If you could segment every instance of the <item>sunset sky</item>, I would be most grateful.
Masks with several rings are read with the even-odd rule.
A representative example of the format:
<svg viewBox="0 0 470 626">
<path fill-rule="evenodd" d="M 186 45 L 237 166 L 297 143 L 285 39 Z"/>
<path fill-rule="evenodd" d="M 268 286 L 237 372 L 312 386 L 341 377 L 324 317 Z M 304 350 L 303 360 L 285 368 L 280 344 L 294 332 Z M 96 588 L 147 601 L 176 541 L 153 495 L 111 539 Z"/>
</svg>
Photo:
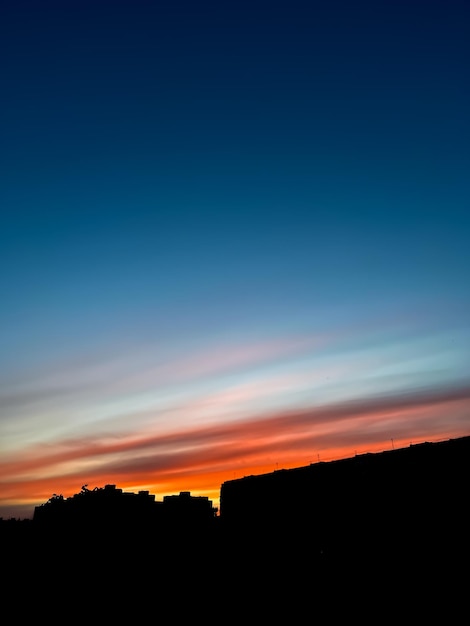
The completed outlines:
<svg viewBox="0 0 470 626">
<path fill-rule="evenodd" d="M 184 490 L 209 497 L 217 507 L 223 481 L 363 453 L 470 435 L 470 3 L 466 0 L 269 1 L 52 0 L 5 0 L 0 7 L 0 46 L 2 59 L 0 237 L 0 517 L 32 518 L 34 507 L 56 494 L 68 495 L 110 483 L 127 491 L 148 490 L 158 498 Z"/>
</svg>

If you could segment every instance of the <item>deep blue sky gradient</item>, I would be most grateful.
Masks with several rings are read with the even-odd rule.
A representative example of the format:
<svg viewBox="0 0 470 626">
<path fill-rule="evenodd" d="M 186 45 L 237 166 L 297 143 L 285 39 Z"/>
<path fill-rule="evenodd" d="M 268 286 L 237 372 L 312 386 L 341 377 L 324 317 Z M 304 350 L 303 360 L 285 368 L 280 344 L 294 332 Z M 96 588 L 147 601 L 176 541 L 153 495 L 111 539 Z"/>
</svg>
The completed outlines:
<svg viewBox="0 0 470 626">
<path fill-rule="evenodd" d="M 162 293 L 184 306 L 191 302 L 196 318 L 222 314 L 200 311 L 225 304 L 229 310 L 254 306 L 255 315 L 266 315 L 266 307 L 313 306 L 319 310 L 342 301 L 368 303 L 377 299 L 432 298 L 468 305 L 469 247 L 469 8 L 466 2 L 267 3 L 57 2 L 19 2 L 3 5 L 1 40 L 4 59 L 2 117 L 2 253 L 6 284 L 3 310 L 10 335 L 22 323 L 39 339 L 34 320 L 52 312 L 51 327 L 70 309 L 95 308 L 99 318 L 108 316 L 110 301 L 117 307 L 111 318 L 124 320 L 134 302 L 143 301 L 148 312 L 160 308 Z"/>
</svg>

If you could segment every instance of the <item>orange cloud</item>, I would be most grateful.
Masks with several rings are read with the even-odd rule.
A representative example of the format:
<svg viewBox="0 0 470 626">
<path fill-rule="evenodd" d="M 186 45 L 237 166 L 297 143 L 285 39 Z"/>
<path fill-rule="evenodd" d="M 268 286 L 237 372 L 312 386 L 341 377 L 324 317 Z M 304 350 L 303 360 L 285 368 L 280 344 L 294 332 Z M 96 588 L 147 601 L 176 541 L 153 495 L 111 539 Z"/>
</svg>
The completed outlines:
<svg viewBox="0 0 470 626">
<path fill-rule="evenodd" d="M 273 471 L 278 468 L 299 466 L 320 460 L 326 461 L 359 453 L 376 451 L 423 441 L 468 435 L 470 399 L 470 385 L 430 390 L 424 389 L 404 394 L 384 395 L 366 399 L 253 416 L 249 419 L 206 425 L 168 433 L 146 436 L 136 433 L 124 437 L 84 438 L 77 440 L 64 440 L 55 444 L 31 446 L 22 456 L 0 464 L 0 516 L 15 516 L 15 511 L 25 511 L 25 506 L 30 506 L 30 517 L 35 505 L 43 503 L 54 493 L 61 493 L 67 497 L 79 491 L 83 483 L 95 486 L 111 483 L 128 490 L 148 489 L 159 498 L 182 490 L 207 495 L 217 504 L 221 483 L 236 477 Z"/>
</svg>

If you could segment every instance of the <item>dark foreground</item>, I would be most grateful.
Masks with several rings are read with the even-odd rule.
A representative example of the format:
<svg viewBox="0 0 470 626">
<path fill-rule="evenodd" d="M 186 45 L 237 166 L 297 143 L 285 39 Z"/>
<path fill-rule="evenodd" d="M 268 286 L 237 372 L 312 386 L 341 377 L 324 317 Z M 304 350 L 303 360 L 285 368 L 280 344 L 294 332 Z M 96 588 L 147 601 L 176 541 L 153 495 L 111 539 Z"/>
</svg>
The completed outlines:
<svg viewBox="0 0 470 626">
<path fill-rule="evenodd" d="M 91 624 L 116 622 L 173 624 L 212 621 L 223 623 L 268 624 L 338 623 L 357 620 L 380 624 L 394 620 L 421 623 L 431 618 L 445 624 L 461 623 L 468 611 L 469 557 L 468 543 L 460 537 L 432 536 L 425 527 L 416 543 L 401 536 L 399 542 L 393 540 L 393 529 L 376 528 L 367 545 L 349 545 L 318 552 L 317 546 L 304 535 L 272 535 L 267 527 L 263 533 L 241 535 L 234 529 L 224 529 L 218 519 L 212 528 L 196 532 L 179 528 L 153 537 L 134 529 L 109 529 L 96 533 L 77 530 L 64 532 L 39 530 L 30 525 L 2 535 L 3 612 L 22 624 L 45 618 L 50 623 L 86 622 Z"/>
<path fill-rule="evenodd" d="M 157 623 L 168 624 L 211 622 L 246 624 L 340 624 L 358 621 L 376 624 L 437 622 L 445 626 L 468 622 L 470 587 L 470 515 L 469 511 L 470 437 L 434 444 L 424 444 L 404 449 L 233 481 L 222 485 L 225 517 L 195 518 L 184 516 L 155 518 L 132 515 L 103 515 L 109 509 L 93 508 L 77 522 L 86 503 L 121 502 L 121 498 L 107 500 L 108 490 L 82 494 L 75 499 L 79 505 L 69 517 L 39 516 L 44 522 L 0 523 L 3 623 L 31 624 L 37 621 L 65 624 Z M 68 503 L 59 502 L 44 511 L 68 511 Z"/>
</svg>

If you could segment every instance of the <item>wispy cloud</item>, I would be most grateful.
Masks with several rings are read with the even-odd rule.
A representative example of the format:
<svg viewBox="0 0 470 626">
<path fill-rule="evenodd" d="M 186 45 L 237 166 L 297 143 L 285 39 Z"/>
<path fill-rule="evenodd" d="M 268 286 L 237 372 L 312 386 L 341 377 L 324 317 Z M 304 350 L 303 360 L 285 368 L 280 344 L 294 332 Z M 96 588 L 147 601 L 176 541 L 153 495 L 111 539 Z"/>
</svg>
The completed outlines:
<svg viewBox="0 0 470 626">
<path fill-rule="evenodd" d="M 100 480 L 125 485 L 153 485 L 157 493 L 164 487 L 170 492 L 180 489 L 200 490 L 206 488 L 216 476 L 220 481 L 232 478 L 235 473 L 249 474 L 272 470 L 276 467 L 303 465 L 321 458 L 325 460 L 354 453 L 388 448 L 392 438 L 397 446 L 428 437 L 443 438 L 466 435 L 469 427 L 470 385 L 423 389 L 297 410 L 278 411 L 221 424 L 215 424 L 146 437 L 138 433 L 121 438 L 108 437 L 99 441 L 92 437 L 60 441 L 53 445 L 30 447 L 20 458 L 0 464 L 2 500 L 5 506 L 9 499 L 21 497 L 21 493 L 40 500 L 45 491 L 50 495 L 58 491 L 76 492 L 79 483 L 88 482 L 88 475 L 98 484 Z M 220 483 L 212 484 L 211 490 L 216 498 Z"/>
<path fill-rule="evenodd" d="M 206 492 L 217 499 L 221 482 L 235 475 L 270 471 L 277 466 L 293 466 L 390 445 L 392 438 L 396 443 L 466 434 L 469 424 L 468 382 L 464 379 L 466 352 L 461 349 L 466 336 L 416 335 L 409 337 L 389 330 L 380 334 L 377 323 L 368 333 L 364 327 L 323 337 L 309 333 L 254 342 L 231 340 L 158 354 L 154 345 L 129 351 L 126 359 L 118 354 L 89 361 L 72 362 L 61 370 L 46 369 L 35 377 L 13 377 L 0 391 L 1 462 L 0 467 L 0 512 L 10 506 L 43 501 L 55 492 L 75 493 L 82 483 L 112 482 L 131 489 L 142 485 L 156 493 L 173 493 L 179 488 Z"/>
</svg>

